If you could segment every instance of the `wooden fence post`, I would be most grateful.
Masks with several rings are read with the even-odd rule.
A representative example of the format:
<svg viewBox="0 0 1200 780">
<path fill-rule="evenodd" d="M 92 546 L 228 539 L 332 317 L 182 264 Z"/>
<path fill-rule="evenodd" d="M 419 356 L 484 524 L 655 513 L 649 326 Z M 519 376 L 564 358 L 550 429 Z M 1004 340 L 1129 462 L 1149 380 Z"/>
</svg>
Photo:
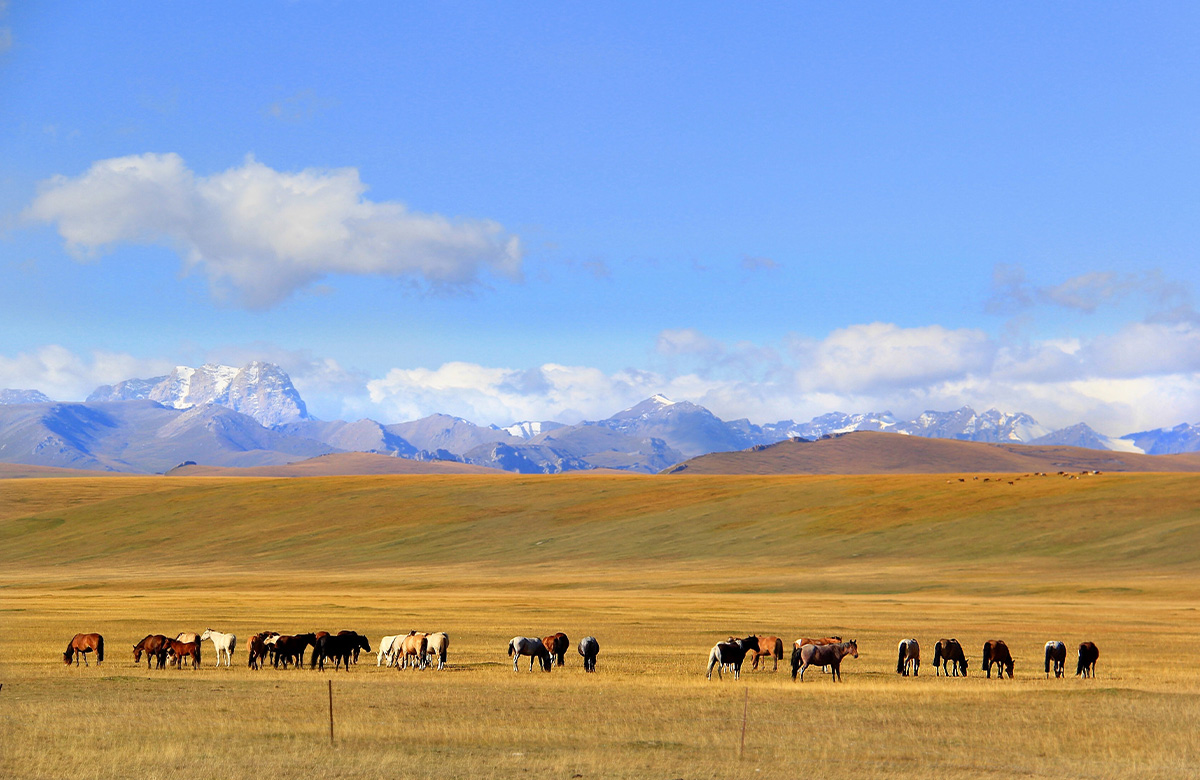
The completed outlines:
<svg viewBox="0 0 1200 780">
<path fill-rule="evenodd" d="M 332 679 L 327 679 L 328 687 L 329 715 L 329 737 L 331 746 L 334 746 L 334 724 L 333 707 L 332 684 Z"/>
<path fill-rule="evenodd" d="M 748 710 L 748 686 L 745 690 L 745 694 L 743 716 L 741 732 L 741 739 L 739 753 L 739 761 L 744 757 L 745 738 Z"/>
</svg>

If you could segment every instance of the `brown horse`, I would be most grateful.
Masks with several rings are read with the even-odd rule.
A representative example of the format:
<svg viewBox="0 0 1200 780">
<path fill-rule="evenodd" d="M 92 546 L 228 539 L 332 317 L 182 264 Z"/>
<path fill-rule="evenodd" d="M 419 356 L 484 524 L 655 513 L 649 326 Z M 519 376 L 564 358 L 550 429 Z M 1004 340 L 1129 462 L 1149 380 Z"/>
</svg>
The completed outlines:
<svg viewBox="0 0 1200 780">
<path fill-rule="evenodd" d="M 759 664 L 759 659 L 764 656 L 773 658 L 774 662 L 773 671 L 777 671 L 779 661 L 782 659 L 783 651 L 783 644 L 781 638 L 774 636 L 758 636 L 758 649 L 754 651 L 752 662 L 752 669 L 757 669 Z M 762 667 L 765 669 L 765 662 Z"/>
<path fill-rule="evenodd" d="M 1076 676 L 1081 676 L 1084 678 L 1095 676 L 1095 667 L 1099 654 L 1098 647 L 1093 643 L 1088 641 L 1080 644 L 1078 651 L 1078 660 Z"/>
<path fill-rule="evenodd" d="M 799 649 L 806 645 L 813 645 L 818 646 L 838 644 L 843 641 L 840 636 L 830 636 L 832 637 L 814 638 L 802 637 L 796 640 L 793 644 L 794 651 Z M 822 666 L 822 672 L 825 673 L 829 671 L 827 666 Z"/>
<path fill-rule="evenodd" d="M 199 641 L 189 642 L 183 642 L 176 640 L 167 640 L 169 645 L 168 655 L 174 659 L 173 663 L 178 665 L 182 670 L 184 659 L 190 661 L 193 670 L 198 669 L 201 664 L 201 645 Z"/>
<path fill-rule="evenodd" d="M 168 638 L 162 635 L 148 635 L 133 647 L 133 657 L 135 664 L 140 663 L 140 659 L 143 653 L 147 655 L 147 668 L 150 669 L 152 659 L 156 661 L 156 669 L 165 669 L 168 650 Z"/>
<path fill-rule="evenodd" d="M 400 659 L 397 665 L 397 669 L 402 669 L 411 666 L 418 669 L 423 669 L 427 666 L 428 644 L 428 633 L 410 630 L 410 633 L 401 640 L 400 653 Z"/>
<path fill-rule="evenodd" d="M 998 678 L 1003 678 L 1005 672 L 1011 680 L 1015 663 L 1007 646 L 1002 640 L 990 640 L 983 645 L 982 669 L 987 673 L 987 677 L 991 678 L 991 669 L 994 664 L 998 667 Z"/>
<path fill-rule="evenodd" d="M 935 669 L 935 677 L 944 672 L 948 676 L 967 676 L 968 663 L 961 645 L 956 638 L 941 638 L 935 646 L 933 662 Z"/>
<path fill-rule="evenodd" d="M 289 663 L 295 663 L 298 669 L 303 667 L 305 649 L 314 644 L 317 637 L 312 633 L 298 635 L 285 635 L 278 637 L 270 649 L 272 653 L 272 662 L 274 667 L 278 668 L 281 661 L 286 670 Z"/>
<path fill-rule="evenodd" d="M 79 633 L 73 637 L 63 654 L 64 663 L 69 666 L 73 661 L 78 667 L 79 658 L 83 657 L 85 667 L 89 665 L 85 654 L 95 651 L 98 665 L 104 661 L 104 641 L 102 635 L 95 633 Z"/>
<path fill-rule="evenodd" d="M 262 665 L 262 660 L 267 656 L 269 649 L 266 640 L 270 632 L 263 632 L 253 636 L 249 639 L 248 650 L 249 655 L 248 664 L 248 668 L 253 669 L 261 669 Z"/>
<path fill-rule="evenodd" d="M 565 653 L 569 649 L 570 643 L 566 633 L 558 632 L 549 636 L 543 637 L 541 641 L 554 659 L 556 666 L 563 666 L 565 662 Z"/>
<path fill-rule="evenodd" d="M 823 666 L 827 665 L 831 667 L 834 681 L 841 681 L 840 666 L 842 658 L 848 655 L 858 658 L 858 652 L 856 640 L 841 643 L 824 645 L 805 644 L 794 649 L 791 658 L 792 678 L 795 682 L 798 671 L 800 680 L 803 681 L 803 673 L 810 666 L 816 665 Z"/>
</svg>

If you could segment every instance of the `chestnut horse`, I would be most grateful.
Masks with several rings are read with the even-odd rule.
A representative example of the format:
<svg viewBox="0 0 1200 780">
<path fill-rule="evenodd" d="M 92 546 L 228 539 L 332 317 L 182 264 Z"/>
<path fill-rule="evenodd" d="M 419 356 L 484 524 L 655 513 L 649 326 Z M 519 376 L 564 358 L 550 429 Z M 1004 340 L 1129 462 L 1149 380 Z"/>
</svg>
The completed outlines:
<svg viewBox="0 0 1200 780">
<path fill-rule="evenodd" d="M 944 672 L 947 676 L 967 676 L 968 662 L 960 643 L 955 638 L 941 638 L 935 646 L 933 662 L 935 669 L 935 676 Z"/>
<path fill-rule="evenodd" d="M 270 649 L 267 643 L 268 638 L 280 636 L 271 632 L 262 632 L 251 637 L 248 644 L 248 668 L 253 669 L 261 669 L 263 659 L 267 657 Z"/>
<path fill-rule="evenodd" d="M 1078 660 L 1076 676 L 1081 676 L 1085 678 L 1095 676 L 1095 667 L 1099 654 L 1098 647 L 1093 643 L 1088 641 L 1080 644 L 1078 651 Z"/>
<path fill-rule="evenodd" d="M 144 652 L 147 657 L 147 668 L 150 669 L 152 659 L 156 661 L 156 668 L 161 669 L 165 668 L 168 651 L 168 638 L 162 635 L 148 635 L 133 647 L 133 657 L 135 664 L 140 663 L 140 658 Z"/>
<path fill-rule="evenodd" d="M 168 654 L 173 659 L 173 664 L 177 664 L 182 670 L 184 659 L 190 660 L 193 670 L 198 669 L 201 663 L 201 645 L 199 641 L 187 642 L 183 642 L 176 640 L 168 640 L 169 647 Z"/>
<path fill-rule="evenodd" d="M 423 669 L 427 666 L 428 644 L 428 633 L 411 630 L 409 634 L 403 637 L 400 642 L 399 652 L 398 669 L 402 669 L 411 666 L 418 669 Z"/>
<path fill-rule="evenodd" d="M 569 649 L 570 641 L 565 633 L 559 632 L 552 635 L 544 637 L 541 641 L 555 660 L 555 666 L 564 666 L 565 660 L 565 653 Z"/>
<path fill-rule="evenodd" d="M 998 678 L 1003 678 L 1006 671 L 1009 678 L 1013 677 L 1014 662 L 1007 646 L 1002 640 L 990 640 L 983 645 L 982 669 L 987 673 L 987 677 L 991 678 L 991 669 L 994 664 L 998 667 Z"/>
<path fill-rule="evenodd" d="M 104 661 L 104 641 L 102 635 L 95 633 L 79 633 L 73 637 L 63 654 L 64 663 L 69 666 L 73 661 L 78 667 L 79 658 L 83 657 L 85 667 L 89 665 L 85 654 L 95 651 L 98 665 Z"/>
<path fill-rule="evenodd" d="M 1045 674 L 1048 679 L 1053 664 L 1054 675 L 1057 679 L 1065 676 L 1066 645 L 1060 641 L 1050 640 L 1045 645 Z"/>
<path fill-rule="evenodd" d="M 858 652 L 856 640 L 841 643 L 822 645 L 805 644 L 794 649 L 791 657 L 792 679 L 796 680 L 798 670 L 801 683 L 803 679 L 803 673 L 809 666 L 816 665 L 823 666 L 827 665 L 831 667 L 834 682 L 841 680 L 840 665 L 842 658 L 849 654 L 858 659 Z"/>
<path fill-rule="evenodd" d="M 757 669 L 759 664 L 759 659 L 764 656 L 773 658 L 774 662 L 773 671 L 777 671 L 779 661 L 782 659 L 783 651 L 783 644 L 781 638 L 774 636 L 757 636 L 758 644 L 758 648 L 753 651 L 752 665 L 752 669 Z M 765 662 L 762 667 L 765 669 Z"/>
</svg>

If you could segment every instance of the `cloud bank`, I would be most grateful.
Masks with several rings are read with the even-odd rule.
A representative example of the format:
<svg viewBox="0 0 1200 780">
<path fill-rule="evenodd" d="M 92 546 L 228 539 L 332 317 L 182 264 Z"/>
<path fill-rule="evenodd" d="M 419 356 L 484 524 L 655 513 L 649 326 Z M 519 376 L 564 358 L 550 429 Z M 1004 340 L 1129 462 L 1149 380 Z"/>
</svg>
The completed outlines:
<svg viewBox="0 0 1200 780">
<path fill-rule="evenodd" d="M 206 274 L 215 297 L 254 309 L 277 304 L 302 287 L 330 274 L 377 275 L 410 279 L 431 289 L 463 288 L 478 284 L 489 274 L 512 279 L 520 278 L 523 254 L 520 239 L 492 220 L 458 219 L 409 211 L 403 203 L 366 200 L 365 187 L 356 169 L 308 169 L 294 173 L 276 171 L 248 156 L 242 165 L 207 177 L 197 176 L 177 154 L 144 154 L 98 161 L 79 177 L 57 176 L 43 183 L 25 215 L 28 219 L 54 224 L 71 252 L 82 259 L 125 243 L 165 245 L 179 254 L 188 270 Z"/>
</svg>

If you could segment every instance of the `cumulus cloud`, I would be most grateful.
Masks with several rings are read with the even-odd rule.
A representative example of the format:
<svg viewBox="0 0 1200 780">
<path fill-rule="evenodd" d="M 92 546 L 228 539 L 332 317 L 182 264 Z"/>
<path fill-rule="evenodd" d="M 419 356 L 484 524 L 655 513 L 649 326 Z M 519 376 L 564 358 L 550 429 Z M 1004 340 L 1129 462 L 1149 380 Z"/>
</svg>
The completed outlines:
<svg viewBox="0 0 1200 780">
<path fill-rule="evenodd" d="M 125 354 L 97 350 L 84 357 L 58 345 L 49 345 L 32 352 L 23 352 L 12 356 L 0 355 L 0 388 L 39 390 L 54 400 L 75 401 L 82 400 L 99 386 L 114 383 L 134 377 L 151 377 L 168 373 L 174 367 L 170 361 L 141 359 Z"/>
<path fill-rule="evenodd" d="M 821 341 L 809 347 L 802 383 L 814 390 L 827 390 L 846 393 L 864 393 L 942 382 L 985 370 L 990 366 L 995 354 L 995 345 L 985 332 L 969 329 L 950 330 L 937 325 L 903 329 L 893 324 L 877 322 L 852 326 L 834 331 Z"/>
<path fill-rule="evenodd" d="M 69 251 L 84 259 L 123 243 L 163 244 L 180 254 L 187 269 L 205 274 L 216 297 L 253 308 L 270 307 L 304 286 L 330 274 L 379 275 L 410 279 L 435 290 L 478 285 L 487 274 L 519 279 L 522 259 L 521 241 L 493 220 L 452 218 L 412 212 L 403 203 L 370 201 L 357 169 L 308 169 L 294 173 L 277 171 L 248 156 L 240 166 L 207 177 L 195 175 L 177 154 L 144 154 L 98 161 L 79 177 L 57 176 L 40 184 L 39 193 L 25 213 L 29 219 L 55 224 Z"/>
</svg>

